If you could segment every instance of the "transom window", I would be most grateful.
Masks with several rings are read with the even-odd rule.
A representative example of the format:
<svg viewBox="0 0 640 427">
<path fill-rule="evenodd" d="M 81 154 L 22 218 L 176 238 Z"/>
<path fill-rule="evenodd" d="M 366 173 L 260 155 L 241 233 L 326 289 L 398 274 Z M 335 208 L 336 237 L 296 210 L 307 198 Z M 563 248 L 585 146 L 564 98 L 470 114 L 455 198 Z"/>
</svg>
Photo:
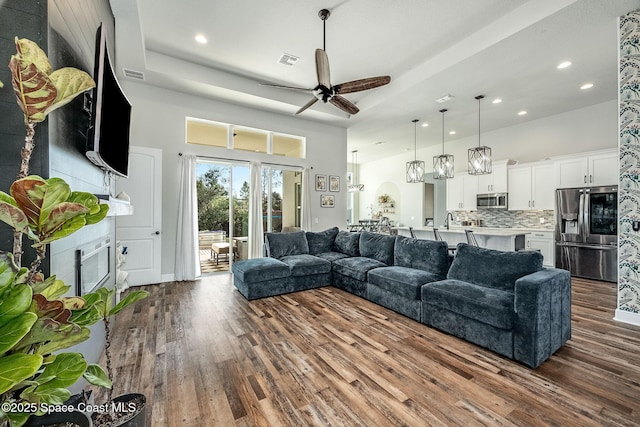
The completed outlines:
<svg viewBox="0 0 640 427">
<path fill-rule="evenodd" d="M 248 151 L 302 159 L 306 157 L 306 139 L 302 137 L 235 125 L 187 117 L 186 124 L 186 143 L 238 150 Z"/>
</svg>

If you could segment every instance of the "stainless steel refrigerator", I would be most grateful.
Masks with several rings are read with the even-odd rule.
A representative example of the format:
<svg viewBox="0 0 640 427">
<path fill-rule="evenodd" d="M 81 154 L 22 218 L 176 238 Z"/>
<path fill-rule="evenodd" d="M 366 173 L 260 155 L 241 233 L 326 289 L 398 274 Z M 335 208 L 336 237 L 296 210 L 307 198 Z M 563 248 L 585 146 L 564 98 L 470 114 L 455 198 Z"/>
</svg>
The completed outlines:
<svg viewBox="0 0 640 427">
<path fill-rule="evenodd" d="M 617 258 L 618 190 L 617 186 L 592 187 L 560 189 L 556 190 L 555 260 L 556 267 L 569 270 L 573 276 L 582 277 L 613 282 L 617 282 Z"/>
</svg>

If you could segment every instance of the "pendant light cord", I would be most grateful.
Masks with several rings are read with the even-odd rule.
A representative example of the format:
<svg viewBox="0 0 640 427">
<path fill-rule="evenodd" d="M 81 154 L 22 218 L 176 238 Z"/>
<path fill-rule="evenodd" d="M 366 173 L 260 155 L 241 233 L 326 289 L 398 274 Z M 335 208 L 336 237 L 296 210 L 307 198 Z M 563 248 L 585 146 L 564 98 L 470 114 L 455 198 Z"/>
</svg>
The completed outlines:
<svg viewBox="0 0 640 427">
<path fill-rule="evenodd" d="M 440 109 L 442 110 L 438 110 L 442 113 L 442 155 L 444 155 L 445 154 L 444 147 L 445 134 L 444 121 L 444 113 L 449 110 L 445 109 Z"/>
<path fill-rule="evenodd" d="M 415 120 L 412 120 L 414 124 L 414 161 L 417 161 L 417 123 L 419 120 L 417 119 L 413 119 Z"/>
<path fill-rule="evenodd" d="M 474 98 L 478 100 L 478 147 L 480 147 L 480 136 L 481 126 L 480 109 L 480 105 L 481 101 L 484 97 L 484 95 L 479 95 Z"/>
</svg>

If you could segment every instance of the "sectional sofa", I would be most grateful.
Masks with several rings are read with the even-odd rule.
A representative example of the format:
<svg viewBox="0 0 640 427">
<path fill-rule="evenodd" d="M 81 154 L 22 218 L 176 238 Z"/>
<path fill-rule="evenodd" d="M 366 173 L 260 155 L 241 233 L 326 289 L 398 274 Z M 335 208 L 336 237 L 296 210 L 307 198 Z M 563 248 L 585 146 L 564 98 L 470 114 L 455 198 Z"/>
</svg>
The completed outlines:
<svg viewBox="0 0 640 427">
<path fill-rule="evenodd" d="M 416 239 L 365 232 L 354 233 L 334 228 L 320 232 L 265 233 L 266 257 L 235 262 L 232 269 L 235 286 L 248 300 L 331 285 L 369 300 L 427 325 L 464 339 L 535 368 L 545 361 L 571 337 L 571 302 L 570 273 L 565 270 L 542 267 L 542 254 L 533 251 L 505 252 L 459 244 L 454 257 L 450 255 L 446 242 Z"/>
</svg>

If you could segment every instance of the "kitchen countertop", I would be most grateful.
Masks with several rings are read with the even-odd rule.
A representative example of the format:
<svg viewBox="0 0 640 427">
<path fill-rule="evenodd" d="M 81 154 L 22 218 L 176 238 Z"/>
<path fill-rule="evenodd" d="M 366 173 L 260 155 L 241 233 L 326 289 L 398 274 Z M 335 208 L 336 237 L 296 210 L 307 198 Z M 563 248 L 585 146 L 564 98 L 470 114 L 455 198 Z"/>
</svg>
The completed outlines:
<svg viewBox="0 0 640 427">
<path fill-rule="evenodd" d="M 473 230 L 475 235 L 498 236 L 503 236 L 507 237 L 511 236 L 527 234 L 534 232 L 533 229 L 515 228 L 497 228 L 487 227 L 453 226 L 448 230 L 444 227 L 437 227 L 441 234 L 449 233 L 464 234 L 466 229 Z M 423 226 L 425 227 L 414 227 L 414 231 L 419 232 L 433 232 L 433 227 Z M 408 230 L 410 227 L 393 227 L 399 230 Z M 536 231 L 553 231 L 546 229 L 536 229 Z"/>
</svg>

